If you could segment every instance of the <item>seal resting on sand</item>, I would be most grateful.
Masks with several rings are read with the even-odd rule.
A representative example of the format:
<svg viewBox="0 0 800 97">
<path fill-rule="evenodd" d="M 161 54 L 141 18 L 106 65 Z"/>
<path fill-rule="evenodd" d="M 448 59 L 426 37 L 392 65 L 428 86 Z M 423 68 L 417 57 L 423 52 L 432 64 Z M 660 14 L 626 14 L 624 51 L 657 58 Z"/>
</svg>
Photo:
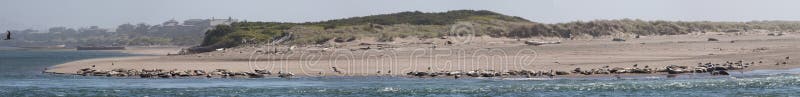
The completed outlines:
<svg viewBox="0 0 800 97">
<path fill-rule="evenodd" d="M 294 76 L 294 74 L 290 72 L 288 72 L 284 73 L 280 72 L 278 77 L 285 78 L 292 78 L 290 77 Z"/>
</svg>

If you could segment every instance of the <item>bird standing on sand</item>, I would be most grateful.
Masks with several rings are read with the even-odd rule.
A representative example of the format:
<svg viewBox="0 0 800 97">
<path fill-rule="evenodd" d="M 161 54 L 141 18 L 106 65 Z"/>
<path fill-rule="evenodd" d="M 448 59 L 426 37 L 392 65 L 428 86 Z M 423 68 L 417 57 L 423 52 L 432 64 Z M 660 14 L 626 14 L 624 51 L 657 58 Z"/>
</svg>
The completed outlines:
<svg viewBox="0 0 800 97">
<path fill-rule="evenodd" d="M 9 31 L 7 31 L 6 38 L 3 40 L 11 40 L 12 39 L 11 36 L 11 32 Z"/>
<path fill-rule="evenodd" d="M 330 67 L 332 68 L 334 72 L 341 74 L 341 70 L 340 72 L 336 67 Z"/>
</svg>

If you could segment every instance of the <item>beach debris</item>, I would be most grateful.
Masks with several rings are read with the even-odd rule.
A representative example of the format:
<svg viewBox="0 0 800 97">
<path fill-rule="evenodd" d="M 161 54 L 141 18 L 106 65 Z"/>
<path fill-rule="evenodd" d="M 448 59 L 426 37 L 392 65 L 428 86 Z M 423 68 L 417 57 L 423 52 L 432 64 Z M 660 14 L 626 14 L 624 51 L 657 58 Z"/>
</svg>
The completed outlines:
<svg viewBox="0 0 800 97">
<path fill-rule="evenodd" d="M 546 42 L 532 41 L 525 41 L 524 43 L 528 45 L 534 45 L 535 46 L 547 44 L 559 44 L 562 42 Z"/>
<path fill-rule="evenodd" d="M 781 33 L 770 33 L 766 35 L 770 36 L 782 36 L 785 34 Z"/>
<path fill-rule="evenodd" d="M 368 46 L 364 47 L 358 49 L 364 50 L 368 50 L 372 48 Z"/>
<path fill-rule="evenodd" d="M 707 41 L 719 41 L 719 39 L 713 38 L 708 38 Z"/>
<path fill-rule="evenodd" d="M 623 41 L 627 41 L 625 39 L 619 38 L 613 38 L 612 41 L 622 42 Z"/>
</svg>

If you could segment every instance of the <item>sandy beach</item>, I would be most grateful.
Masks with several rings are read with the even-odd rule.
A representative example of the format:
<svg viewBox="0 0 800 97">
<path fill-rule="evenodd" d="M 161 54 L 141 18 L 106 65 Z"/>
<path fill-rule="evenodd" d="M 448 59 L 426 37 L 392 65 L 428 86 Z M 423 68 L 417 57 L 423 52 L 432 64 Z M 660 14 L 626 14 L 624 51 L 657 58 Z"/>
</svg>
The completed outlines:
<svg viewBox="0 0 800 97">
<path fill-rule="evenodd" d="M 646 36 L 639 38 L 624 38 L 628 41 L 614 41 L 610 38 L 580 39 L 576 40 L 540 38 L 526 39 L 517 39 L 482 37 L 470 37 L 467 42 L 457 42 L 451 45 L 432 45 L 454 39 L 434 39 L 422 40 L 409 38 L 397 40 L 382 46 L 370 45 L 362 45 L 358 42 L 352 43 L 333 43 L 335 48 L 326 48 L 310 46 L 294 48 L 291 52 L 273 53 L 266 53 L 275 50 L 282 51 L 289 48 L 265 46 L 256 46 L 231 48 L 221 51 L 188 55 L 172 56 L 164 56 L 168 53 L 177 52 L 178 48 L 141 50 L 126 50 L 125 53 L 148 54 L 159 56 L 143 56 L 104 58 L 82 60 L 70 62 L 50 67 L 45 72 L 74 74 L 81 68 L 92 68 L 98 70 L 110 70 L 119 68 L 130 69 L 198 70 L 211 71 L 217 69 L 226 69 L 231 71 L 248 72 L 259 69 L 267 70 L 273 72 L 291 72 L 299 76 L 353 76 L 404 75 L 408 72 L 417 71 L 443 71 L 494 70 L 499 71 L 518 70 L 547 71 L 551 70 L 570 71 L 576 68 L 588 69 L 606 67 L 630 67 L 634 65 L 661 68 L 671 65 L 688 66 L 695 66 L 699 63 L 718 63 L 738 61 L 757 63 L 745 70 L 768 69 L 788 69 L 800 67 L 795 57 L 800 58 L 800 36 L 791 34 L 780 36 L 769 36 L 765 33 L 758 33 L 754 32 L 739 34 L 704 33 L 694 33 L 686 35 Z M 560 41 L 560 44 L 548 44 L 537 46 L 523 44 L 525 40 L 552 41 Z M 331 67 L 336 67 L 341 73 L 334 72 Z M 719 41 L 708 41 L 709 38 L 715 38 Z M 794 59 L 785 59 L 787 56 Z M 789 64 L 779 64 L 784 62 Z"/>
</svg>

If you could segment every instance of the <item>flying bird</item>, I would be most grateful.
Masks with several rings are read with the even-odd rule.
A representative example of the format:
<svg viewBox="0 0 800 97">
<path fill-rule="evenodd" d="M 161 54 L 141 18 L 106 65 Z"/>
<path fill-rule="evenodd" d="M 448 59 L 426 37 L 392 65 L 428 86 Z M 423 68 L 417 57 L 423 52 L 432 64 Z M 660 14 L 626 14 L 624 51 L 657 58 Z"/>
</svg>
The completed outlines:
<svg viewBox="0 0 800 97">
<path fill-rule="evenodd" d="M 3 40 L 11 40 L 12 39 L 11 36 L 11 32 L 9 31 L 7 31 L 6 38 Z"/>
</svg>

